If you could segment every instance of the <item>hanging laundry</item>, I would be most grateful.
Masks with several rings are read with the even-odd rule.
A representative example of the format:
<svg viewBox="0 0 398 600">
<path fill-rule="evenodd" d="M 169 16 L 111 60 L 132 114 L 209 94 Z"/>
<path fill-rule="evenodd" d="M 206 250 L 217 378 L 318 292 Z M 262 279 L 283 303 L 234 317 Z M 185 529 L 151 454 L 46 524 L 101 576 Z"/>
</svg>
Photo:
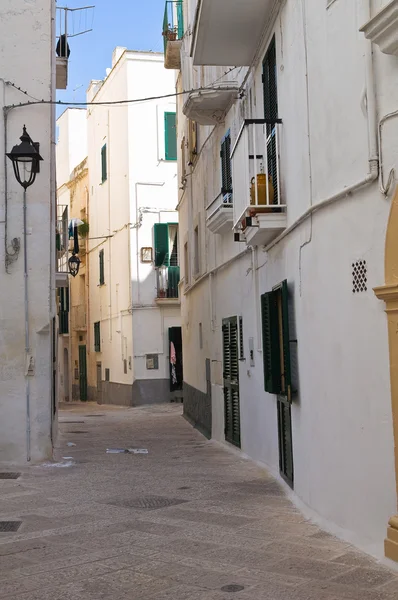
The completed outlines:
<svg viewBox="0 0 398 600">
<path fill-rule="evenodd" d="M 173 342 L 171 342 L 170 345 L 170 362 L 175 365 L 177 361 L 176 352 L 175 347 Z"/>
<path fill-rule="evenodd" d="M 79 254 L 79 246 L 78 233 L 78 229 L 77 225 L 74 225 L 73 240 L 74 238 L 73 247 L 73 253 L 75 254 Z"/>
</svg>

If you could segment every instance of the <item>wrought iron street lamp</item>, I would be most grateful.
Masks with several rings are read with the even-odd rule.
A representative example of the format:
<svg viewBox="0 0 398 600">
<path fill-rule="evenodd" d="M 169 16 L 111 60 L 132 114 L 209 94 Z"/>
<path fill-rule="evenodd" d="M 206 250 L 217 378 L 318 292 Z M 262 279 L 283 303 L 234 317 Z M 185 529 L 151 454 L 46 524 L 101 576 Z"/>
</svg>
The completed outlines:
<svg viewBox="0 0 398 600">
<path fill-rule="evenodd" d="M 20 137 L 21 143 L 14 146 L 9 154 L 7 152 L 7 156 L 12 162 L 15 176 L 18 182 L 25 190 L 35 182 L 36 175 L 39 171 L 39 163 L 43 160 L 39 153 L 39 144 L 32 141 L 24 124 L 22 137 Z"/>
<path fill-rule="evenodd" d="M 19 184 L 24 188 L 23 197 L 23 236 L 24 242 L 23 246 L 24 254 L 24 305 L 25 327 L 25 350 L 26 360 L 29 367 L 25 374 L 26 384 L 26 417 L 27 421 L 26 428 L 27 461 L 31 461 L 31 427 L 30 404 L 30 377 L 32 373 L 30 369 L 32 359 L 30 347 L 28 277 L 29 273 L 28 266 L 27 237 L 27 188 L 33 184 L 39 171 L 39 164 L 42 159 L 39 153 L 39 144 L 32 141 L 24 124 L 22 137 L 20 137 L 21 143 L 14 146 L 10 153 L 5 154 L 12 162 L 15 176 Z"/>
<path fill-rule="evenodd" d="M 70 274 L 74 277 L 78 274 L 81 262 L 80 258 L 74 253 L 71 256 L 68 261 L 69 270 Z"/>
</svg>

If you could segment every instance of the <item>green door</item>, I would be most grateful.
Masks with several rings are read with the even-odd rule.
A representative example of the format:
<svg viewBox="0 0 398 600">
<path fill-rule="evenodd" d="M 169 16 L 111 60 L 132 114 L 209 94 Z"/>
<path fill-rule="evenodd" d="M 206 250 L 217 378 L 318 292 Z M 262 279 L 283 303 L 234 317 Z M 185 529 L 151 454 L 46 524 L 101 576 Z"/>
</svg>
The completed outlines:
<svg viewBox="0 0 398 600">
<path fill-rule="evenodd" d="M 79 345 L 79 377 L 80 399 L 82 401 L 87 401 L 87 366 L 86 349 L 86 345 Z"/>
<path fill-rule="evenodd" d="M 236 316 L 228 319 L 224 319 L 222 324 L 223 344 L 223 369 L 224 391 L 225 440 L 241 448 L 240 410 L 239 387 L 238 326 Z"/>
</svg>

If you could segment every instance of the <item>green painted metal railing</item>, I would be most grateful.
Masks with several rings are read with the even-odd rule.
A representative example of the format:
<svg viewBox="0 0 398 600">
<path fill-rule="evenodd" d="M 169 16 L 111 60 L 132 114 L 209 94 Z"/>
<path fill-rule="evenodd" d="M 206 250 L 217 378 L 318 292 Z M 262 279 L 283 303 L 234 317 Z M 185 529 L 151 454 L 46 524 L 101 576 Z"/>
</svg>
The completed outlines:
<svg viewBox="0 0 398 600">
<path fill-rule="evenodd" d="M 165 8 L 163 24 L 164 51 L 166 54 L 167 41 L 181 40 L 184 34 L 183 11 L 183 0 L 167 0 L 165 4 Z"/>
<path fill-rule="evenodd" d="M 173 267 L 168 267 L 168 281 L 167 298 L 178 298 L 178 287 L 180 279 L 180 267 L 177 266 Z"/>
</svg>

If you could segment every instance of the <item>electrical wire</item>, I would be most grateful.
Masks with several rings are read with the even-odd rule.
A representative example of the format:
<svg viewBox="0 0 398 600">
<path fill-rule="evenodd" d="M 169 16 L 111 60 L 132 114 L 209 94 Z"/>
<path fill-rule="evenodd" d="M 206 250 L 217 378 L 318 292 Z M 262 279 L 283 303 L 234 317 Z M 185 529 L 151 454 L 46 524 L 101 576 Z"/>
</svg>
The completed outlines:
<svg viewBox="0 0 398 600">
<path fill-rule="evenodd" d="M 98 102 L 73 102 L 38 100 L 32 102 L 28 102 L 4 106 L 3 110 L 9 110 L 28 106 L 43 105 L 68 106 L 113 106 L 130 104 L 150 101 L 174 97 L 192 93 L 210 90 L 215 91 L 219 91 L 218 87 L 205 86 L 199 88 L 166 94 L 158 96 L 154 96 L 136 99 Z M 229 88 L 223 88 L 227 90 Z"/>
</svg>

